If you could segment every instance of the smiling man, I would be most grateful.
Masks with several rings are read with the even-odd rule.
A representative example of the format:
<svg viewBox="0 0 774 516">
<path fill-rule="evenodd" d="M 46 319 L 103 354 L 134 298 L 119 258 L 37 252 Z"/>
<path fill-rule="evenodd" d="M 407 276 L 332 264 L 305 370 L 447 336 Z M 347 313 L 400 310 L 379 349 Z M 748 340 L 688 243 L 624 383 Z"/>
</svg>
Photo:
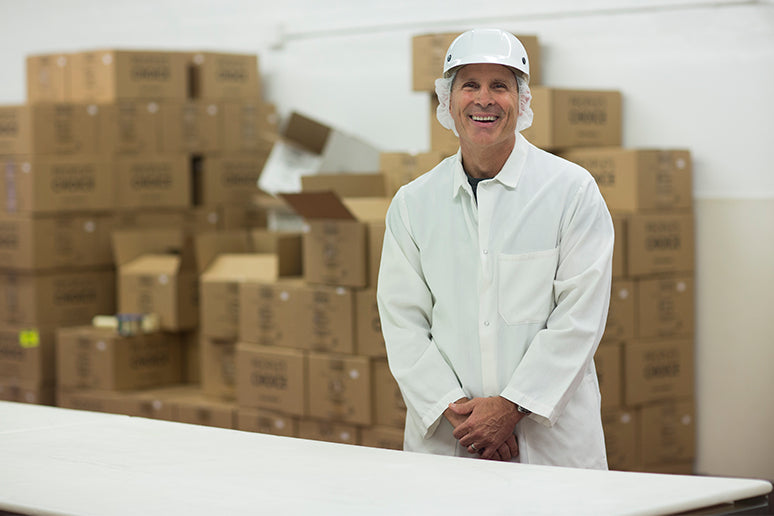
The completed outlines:
<svg viewBox="0 0 774 516">
<path fill-rule="evenodd" d="M 490 28 L 465 32 L 452 43 L 446 55 L 442 78 L 436 81 L 439 122 L 459 136 L 460 151 L 397 192 L 388 211 L 378 285 L 378 303 L 391 371 L 399 384 L 407 407 L 404 450 L 538 464 L 607 469 L 600 413 L 600 397 L 593 357 L 604 329 L 609 301 L 613 236 L 611 217 L 591 175 L 580 167 L 532 146 L 519 132 L 531 125 L 528 57 L 522 44 L 510 33 Z"/>
</svg>

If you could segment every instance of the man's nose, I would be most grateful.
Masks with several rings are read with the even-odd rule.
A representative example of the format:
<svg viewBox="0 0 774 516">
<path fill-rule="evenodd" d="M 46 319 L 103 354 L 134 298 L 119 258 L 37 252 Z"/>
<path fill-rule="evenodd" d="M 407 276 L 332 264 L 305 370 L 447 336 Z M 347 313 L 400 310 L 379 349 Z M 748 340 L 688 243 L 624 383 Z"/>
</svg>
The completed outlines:
<svg viewBox="0 0 774 516">
<path fill-rule="evenodd" d="M 488 106 L 494 103 L 494 99 L 493 98 L 492 93 L 489 88 L 481 87 L 478 91 L 476 100 L 478 104 L 484 107 Z"/>
</svg>

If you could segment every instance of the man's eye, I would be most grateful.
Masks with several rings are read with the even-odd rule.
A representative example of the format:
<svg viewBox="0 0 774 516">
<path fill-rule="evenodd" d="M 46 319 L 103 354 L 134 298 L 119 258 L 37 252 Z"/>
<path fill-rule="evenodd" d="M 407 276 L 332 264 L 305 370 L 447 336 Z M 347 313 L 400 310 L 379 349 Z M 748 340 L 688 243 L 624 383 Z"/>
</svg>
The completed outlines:
<svg viewBox="0 0 774 516">
<path fill-rule="evenodd" d="M 473 88 L 477 87 L 477 84 L 472 82 L 467 82 L 463 84 L 463 88 Z"/>
</svg>

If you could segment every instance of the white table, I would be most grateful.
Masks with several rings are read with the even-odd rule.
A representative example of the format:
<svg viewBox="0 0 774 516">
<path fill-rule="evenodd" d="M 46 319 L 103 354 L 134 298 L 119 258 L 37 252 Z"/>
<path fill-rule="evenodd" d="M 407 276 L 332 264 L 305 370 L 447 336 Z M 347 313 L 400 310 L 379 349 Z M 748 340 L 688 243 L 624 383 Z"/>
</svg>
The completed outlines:
<svg viewBox="0 0 774 516">
<path fill-rule="evenodd" d="M 178 514 L 199 515 L 268 514 L 364 515 L 537 514 L 553 515 L 664 514 L 685 511 L 763 495 L 771 491 L 771 483 L 759 480 L 583 470 L 502 463 L 471 459 L 435 456 L 282 437 L 117 415 L 84 412 L 45 406 L 0 402 L 0 510 L 29 514 L 126 515 Z"/>
</svg>

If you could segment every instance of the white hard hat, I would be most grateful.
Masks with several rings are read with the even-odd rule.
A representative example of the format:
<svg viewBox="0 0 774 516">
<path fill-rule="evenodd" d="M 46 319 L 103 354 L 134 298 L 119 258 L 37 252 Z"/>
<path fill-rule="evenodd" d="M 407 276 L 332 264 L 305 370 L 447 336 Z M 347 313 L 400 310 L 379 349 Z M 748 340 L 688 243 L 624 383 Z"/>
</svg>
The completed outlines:
<svg viewBox="0 0 774 516">
<path fill-rule="evenodd" d="M 455 69 L 468 64 L 489 63 L 507 66 L 521 72 L 527 81 L 529 77 L 529 62 L 526 50 L 521 42 L 511 33 L 498 29 L 473 29 L 459 35 L 450 45 L 445 57 L 443 72 L 444 77 L 449 77 Z"/>
</svg>

